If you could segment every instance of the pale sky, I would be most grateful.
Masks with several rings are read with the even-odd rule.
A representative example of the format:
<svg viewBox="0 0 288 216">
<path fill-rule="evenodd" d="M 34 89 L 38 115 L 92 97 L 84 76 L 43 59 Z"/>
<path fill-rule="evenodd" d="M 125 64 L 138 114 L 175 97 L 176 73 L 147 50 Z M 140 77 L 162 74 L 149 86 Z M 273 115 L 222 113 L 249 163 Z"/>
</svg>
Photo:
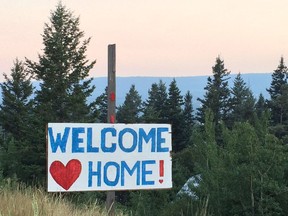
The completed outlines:
<svg viewBox="0 0 288 216">
<path fill-rule="evenodd" d="M 215 60 L 219 54 L 224 61 L 226 68 L 233 73 L 260 73 L 271 72 L 276 69 L 282 55 L 287 61 L 288 51 L 288 0 L 169 0 L 62 0 L 63 4 L 74 13 L 76 17 L 80 16 L 80 29 L 85 32 L 85 38 L 92 37 L 87 54 L 89 60 L 98 60 L 90 75 L 94 77 L 102 77 L 107 75 L 107 45 L 116 43 L 116 76 L 168 76 L 172 77 L 181 76 L 211 75 Z M 3 81 L 2 72 L 9 74 L 14 60 L 18 58 L 23 61 L 25 57 L 32 60 L 38 61 L 37 55 L 43 51 L 42 36 L 45 23 L 49 22 L 50 12 L 55 10 L 58 0 L 0 0 L 0 81 Z"/>
</svg>

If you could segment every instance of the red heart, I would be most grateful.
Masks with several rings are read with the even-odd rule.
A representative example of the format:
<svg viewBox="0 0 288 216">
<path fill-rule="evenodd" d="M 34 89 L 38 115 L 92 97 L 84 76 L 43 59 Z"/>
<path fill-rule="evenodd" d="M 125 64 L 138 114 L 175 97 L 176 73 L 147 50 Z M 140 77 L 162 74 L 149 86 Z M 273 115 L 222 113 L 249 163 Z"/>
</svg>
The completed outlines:
<svg viewBox="0 0 288 216">
<path fill-rule="evenodd" d="M 163 184 L 161 183 L 163 183 L 163 179 L 159 179 L 159 183 Z"/>
<path fill-rule="evenodd" d="M 78 178 L 81 172 L 82 167 L 80 161 L 75 159 L 73 159 L 69 161 L 65 167 L 62 162 L 58 161 L 54 161 L 51 165 L 50 168 L 50 172 L 53 178 L 60 186 L 66 190 L 68 190 Z"/>
</svg>

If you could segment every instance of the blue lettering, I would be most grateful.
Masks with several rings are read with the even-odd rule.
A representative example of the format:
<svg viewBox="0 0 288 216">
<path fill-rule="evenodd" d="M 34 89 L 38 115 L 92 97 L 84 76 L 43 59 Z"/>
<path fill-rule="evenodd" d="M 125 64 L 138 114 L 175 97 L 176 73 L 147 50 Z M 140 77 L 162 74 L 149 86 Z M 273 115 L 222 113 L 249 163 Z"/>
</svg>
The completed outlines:
<svg viewBox="0 0 288 216">
<path fill-rule="evenodd" d="M 61 152 L 64 153 L 66 152 L 66 148 L 68 137 L 70 130 L 70 128 L 69 127 L 65 127 L 63 136 L 61 139 L 61 133 L 57 133 L 56 140 L 54 138 L 53 134 L 53 130 L 50 126 L 48 129 L 48 133 L 49 135 L 51 148 L 53 153 L 55 153 L 56 152 L 58 147 L 60 147 Z"/>
<path fill-rule="evenodd" d="M 80 128 L 72 128 L 72 153 L 82 153 L 84 152 L 84 148 L 79 146 L 80 143 L 83 143 L 83 138 L 79 138 L 79 134 L 81 133 L 85 133 L 85 129 L 82 127 L 78 127 Z"/>
<path fill-rule="evenodd" d="M 94 162 L 90 161 L 88 163 L 88 187 L 92 187 L 92 177 L 95 176 L 97 177 L 97 187 L 100 187 L 101 185 L 101 163 L 99 160 L 97 163 L 97 171 L 93 171 L 92 167 Z"/>
<path fill-rule="evenodd" d="M 130 176 L 132 176 L 135 171 L 136 170 L 137 170 L 136 175 L 136 184 L 139 185 L 140 185 L 140 161 L 137 161 L 132 168 L 131 170 L 125 161 L 121 161 L 121 186 L 124 186 L 125 178 L 125 170 L 127 171 Z"/>
<path fill-rule="evenodd" d="M 118 184 L 119 180 L 119 175 L 120 167 L 118 163 L 110 161 L 111 162 L 107 162 L 104 167 L 104 183 L 109 186 L 116 186 Z M 115 173 L 115 179 L 113 180 L 109 180 L 107 174 L 108 176 L 108 170 L 109 166 L 114 166 L 116 169 L 116 171 L 112 173 Z"/>
<path fill-rule="evenodd" d="M 148 143 L 150 139 L 151 141 L 151 152 L 155 152 L 156 151 L 155 140 L 156 135 L 155 137 L 156 132 L 155 128 L 152 128 L 148 133 L 147 135 L 142 127 L 141 129 L 140 127 L 139 132 L 139 141 L 138 152 L 142 152 L 143 150 L 142 145 L 143 147 L 143 140 L 147 143 Z"/>
<path fill-rule="evenodd" d="M 152 174 L 152 170 L 146 170 L 146 165 L 153 164 L 157 163 L 154 161 L 156 160 L 145 160 L 147 161 L 142 161 L 142 185 L 154 185 L 154 181 L 147 181 L 146 179 L 146 175 L 150 175 Z"/>
<path fill-rule="evenodd" d="M 124 128 L 126 129 L 121 130 L 119 134 L 118 141 L 119 146 L 122 151 L 127 152 L 127 153 L 132 152 L 136 149 L 137 145 L 137 134 L 133 129 L 129 128 Z M 133 136 L 132 141 L 133 143 L 131 147 L 129 148 L 124 147 L 123 142 L 123 137 L 125 133 L 129 133 Z"/>
<path fill-rule="evenodd" d="M 101 148 L 103 152 L 111 152 L 111 153 L 115 152 L 116 148 L 116 143 L 112 143 L 110 148 L 105 146 L 106 142 L 106 136 L 105 136 L 107 132 L 111 132 L 112 136 L 116 137 L 116 129 L 114 128 L 105 128 L 101 130 Z"/>
<path fill-rule="evenodd" d="M 92 144 L 92 128 L 87 128 L 87 152 L 99 152 L 99 148 L 97 147 L 93 147 Z"/>
<path fill-rule="evenodd" d="M 166 148 L 161 146 L 162 143 L 165 143 L 165 138 L 162 138 L 161 135 L 162 132 L 167 132 L 168 130 L 168 128 L 157 128 L 157 152 L 169 152 L 169 148 L 167 146 Z"/>
</svg>

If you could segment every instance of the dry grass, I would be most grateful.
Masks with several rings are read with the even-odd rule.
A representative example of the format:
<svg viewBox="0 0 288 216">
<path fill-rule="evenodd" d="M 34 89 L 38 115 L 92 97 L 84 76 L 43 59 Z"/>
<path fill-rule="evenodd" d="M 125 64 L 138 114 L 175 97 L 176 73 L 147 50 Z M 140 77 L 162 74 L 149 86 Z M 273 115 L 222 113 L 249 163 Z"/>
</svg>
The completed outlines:
<svg viewBox="0 0 288 216">
<path fill-rule="evenodd" d="M 68 216 L 105 216 L 107 215 L 106 211 L 96 204 L 92 206 L 85 206 L 80 208 L 75 206 L 64 199 L 58 196 L 49 194 L 40 189 L 30 188 L 24 187 L 20 185 L 13 186 L 5 184 L 4 186 L 0 186 L 0 216 Z M 119 216 L 124 214 L 120 212 Z"/>
</svg>

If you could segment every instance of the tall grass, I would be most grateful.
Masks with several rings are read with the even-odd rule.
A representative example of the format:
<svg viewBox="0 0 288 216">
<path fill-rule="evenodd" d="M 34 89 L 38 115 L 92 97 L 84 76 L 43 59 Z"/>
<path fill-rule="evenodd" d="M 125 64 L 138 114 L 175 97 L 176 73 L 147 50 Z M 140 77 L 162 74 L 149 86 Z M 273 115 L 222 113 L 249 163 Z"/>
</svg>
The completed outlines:
<svg viewBox="0 0 288 216">
<path fill-rule="evenodd" d="M 74 205 L 67 200 L 62 197 L 58 195 L 47 194 L 44 190 L 30 187 L 26 187 L 19 184 L 6 182 L 5 184 L 0 184 L 0 216 L 68 216 L 66 215 L 73 216 L 106 216 L 107 214 L 105 210 L 96 203 L 93 205 L 85 206 L 81 205 L 81 207 Z M 124 215 L 123 213 L 119 213 L 115 215 Z"/>
</svg>

